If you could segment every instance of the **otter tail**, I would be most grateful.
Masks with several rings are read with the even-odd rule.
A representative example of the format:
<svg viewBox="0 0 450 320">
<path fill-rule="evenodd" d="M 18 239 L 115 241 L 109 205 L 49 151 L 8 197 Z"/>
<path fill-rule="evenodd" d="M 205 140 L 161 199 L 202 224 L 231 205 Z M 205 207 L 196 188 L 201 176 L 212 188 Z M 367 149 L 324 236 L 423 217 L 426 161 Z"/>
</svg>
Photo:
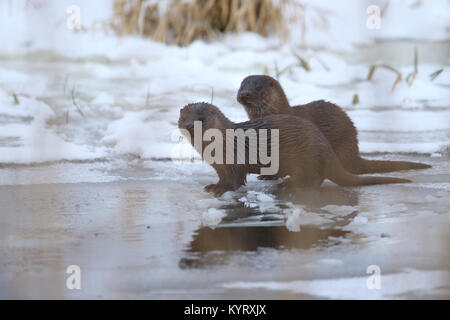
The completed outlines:
<svg viewBox="0 0 450 320">
<path fill-rule="evenodd" d="M 427 164 L 421 163 L 402 161 L 394 161 L 374 160 L 370 160 L 359 158 L 360 165 L 360 169 L 358 173 L 364 174 L 365 173 L 379 173 L 396 171 L 416 169 L 424 169 L 429 168 L 432 166 Z"/>
<path fill-rule="evenodd" d="M 364 185 L 387 184 L 404 183 L 408 183 L 412 182 L 411 180 L 391 177 L 384 177 L 364 176 L 360 176 L 352 174 L 348 172 L 342 167 L 339 165 L 335 166 L 333 170 L 329 170 L 330 172 L 327 178 L 337 184 L 341 186 L 360 186 Z"/>
</svg>

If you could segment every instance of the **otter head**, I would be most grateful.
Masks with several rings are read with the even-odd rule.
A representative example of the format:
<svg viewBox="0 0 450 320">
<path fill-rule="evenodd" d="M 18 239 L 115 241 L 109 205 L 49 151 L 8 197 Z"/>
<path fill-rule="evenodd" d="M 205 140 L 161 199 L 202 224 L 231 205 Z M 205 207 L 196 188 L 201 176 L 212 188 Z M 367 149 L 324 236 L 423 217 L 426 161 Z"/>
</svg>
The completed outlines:
<svg viewBox="0 0 450 320">
<path fill-rule="evenodd" d="M 211 104 L 202 102 L 200 103 L 195 103 L 189 104 L 183 107 L 180 111 L 180 116 L 178 122 L 178 126 L 180 129 L 184 129 L 188 131 L 191 137 L 195 136 L 194 135 L 194 125 L 195 121 L 201 122 L 203 132 L 208 129 L 215 128 L 220 129 L 224 129 L 228 128 L 232 126 L 232 122 L 226 118 L 224 114 L 215 106 Z"/>
<path fill-rule="evenodd" d="M 288 113 L 290 109 L 289 103 L 282 88 L 276 79 L 266 75 L 252 75 L 246 77 L 242 82 L 236 98 L 244 107 L 250 119 L 253 119 L 266 116 L 272 114 Z"/>
</svg>

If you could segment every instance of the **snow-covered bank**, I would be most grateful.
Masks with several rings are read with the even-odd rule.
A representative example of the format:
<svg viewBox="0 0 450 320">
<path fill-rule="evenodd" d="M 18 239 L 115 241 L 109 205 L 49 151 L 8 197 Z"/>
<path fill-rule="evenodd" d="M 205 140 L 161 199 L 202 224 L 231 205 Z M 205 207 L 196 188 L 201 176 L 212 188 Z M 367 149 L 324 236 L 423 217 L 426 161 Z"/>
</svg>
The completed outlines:
<svg viewBox="0 0 450 320">
<path fill-rule="evenodd" d="M 0 162 L 12 164 L 17 163 L 22 164 L 57 161 L 62 160 L 93 160 L 104 156 L 104 148 L 98 148 L 95 150 L 86 145 L 78 145 L 68 141 L 62 136 L 56 134 L 54 129 L 48 126 L 46 123 L 55 119 L 55 112 L 46 104 L 33 98 L 22 97 L 18 98 L 0 89 Z"/>
<path fill-rule="evenodd" d="M 167 47 L 149 42 L 148 46 L 159 47 L 158 51 L 143 61 L 134 60 L 110 63 L 84 61 L 80 63 L 57 60 L 57 65 L 47 61 L 45 55 L 38 61 L 0 60 L 1 75 L 0 79 L 1 119 L 0 162 L 30 163 L 47 161 L 92 159 L 129 153 L 144 158 L 169 158 L 177 144 L 174 139 L 179 110 L 183 105 L 195 101 L 214 101 L 230 119 L 237 122 L 246 120 L 246 114 L 235 98 L 241 80 L 248 74 L 263 72 L 264 66 L 280 60 L 280 67 L 291 64 L 295 59 L 287 47 L 263 51 L 234 51 L 222 44 L 212 45 L 197 42 L 187 48 Z M 360 132 L 360 148 L 362 152 L 399 152 L 432 153 L 440 152 L 449 146 L 448 136 L 450 119 L 448 82 L 450 73 L 448 67 L 432 82 L 427 74 L 440 66 L 422 66 L 411 88 L 403 81 L 392 91 L 392 74 L 378 70 L 371 82 L 361 80 L 370 66 L 351 65 L 332 53 L 320 53 L 316 56 L 323 61 L 332 61 L 328 71 L 323 71 L 315 58 L 311 58 L 311 73 L 296 65 L 281 76 L 280 81 L 292 104 L 301 104 L 317 99 L 325 99 L 337 103 L 346 110 Z M 356 92 L 361 102 L 353 107 L 350 101 Z M 39 143 L 46 143 L 59 149 L 45 151 Z M 248 34 L 251 39 L 264 43 L 263 39 Z M 37 70 L 30 73 L 26 70 Z"/>
<path fill-rule="evenodd" d="M 447 0 L 422 1 L 408 0 L 391 1 L 387 0 L 370 1 L 347 0 L 336 2 L 325 0 L 293 0 L 286 11 L 286 20 L 292 22 L 288 26 L 290 34 L 289 42 L 295 45 L 332 50 L 339 49 L 350 49 L 359 44 L 369 44 L 381 40 L 401 39 L 435 41 L 447 40 L 449 36 L 448 24 L 450 20 L 449 5 Z M 107 31 L 111 34 L 109 23 L 113 10 L 113 0 L 98 0 L 94 2 L 86 0 L 37 1 L 15 0 L 0 3 L 0 25 L 2 32 L 0 40 L 4 45 L 0 51 L 14 53 L 50 49 L 62 54 L 74 57 L 85 55 L 103 54 L 103 50 L 109 48 L 108 57 L 129 56 L 128 46 L 117 47 L 112 37 L 104 37 L 103 33 Z M 68 9 L 74 5 L 79 7 L 81 31 L 75 33 L 67 27 L 73 20 L 74 14 Z M 371 29 L 368 26 L 375 11 L 369 7 L 376 5 L 380 9 L 379 28 Z M 237 41 L 232 39 L 233 45 L 240 49 L 249 47 L 263 49 L 263 47 L 245 40 Z M 272 39 L 273 45 L 280 42 Z M 98 45 L 92 45 L 93 39 Z M 145 50 L 144 46 L 139 47 Z"/>
<path fill-rule="evenodd" d="M 379 41 L 398 38 L 423 39 L 424 35 L 433 34 L 432 41 L 448 39 L 447 20 L 441 18 L 450 12 L 446 1 L 414 3 L 410 1 L 381 2 L 384 12 L 381 30 L 369 30 L 365 25 L 367 16 L 365 3 L 349 1 L 347 5 L 304 0 L 307 30 L 303 45 L 293 40 L 286 43 L 252 34 L 228 35 L 211 43 L 196 41 L 189 46 L 182 48 L 133 37 L 118 38 L 111 33 L 105 34 L 100 24 L 111 16 L 111 1 L 95 1 L 19 2 L 1 2 L 0 39 L 4 45 L 0 49 L 0 163 L 31 163 L 64 160 L 86 160 L 130 154 L 144 158 L 169 158 L 177 144 L 174 140 L 179 107 L 194 101 L 214 101 L 233 122 L 247 120 L 244 110 L 234 99 L 242 78 L 250 74 L 268 73 L 274 76 L 279 72 L 279 79 L 292 105 L 323 99 L 331 101 L 346 109 L 360 131 L 360 148 L 362 152 L 389 152 L 440 153 L 448 149 L 450 85 L 449 61 L 431 57 L 425 43 L 419 46 L 418 72 L 410 85 L 404 79 L 414 70 L 413 57 L 415 43 L 401 45 L 411 54 L 403 64 L 391 66 L 402 73 L 402 80 L 396 83 L 397 74 L 385 69 L 376 69 L 371 81 L 366 80 L 371 64 L 380 63 L 391 64 L 385 60 L 374 60 L 367 63 L 352 63 L 336 50 L 343 46 L 347 48 L 347 53 L 358 54 L 358 45 L 363 44 L 378 50 L 375 39 Z M 71 3 L 80 6 L 82 30 L 76 32 L 66 27 L 67 8 Z M 310 71 L 298 61 L 297 54 L 308 62 Z M 414 19 L 419 13 L 424 16 L 420 28 Z M 433 80 L 429 75 L 441 69 L 441 73 Z M 329 22 L 321 25 L 319 17 L 327 18 Z M 449 45 L 444 42 L 439 46 L 444 51 Z M 351 105 L 356 94 L 360 103 Z M 293 39 L 298 29 L 292 28 Z"/>
</svg>

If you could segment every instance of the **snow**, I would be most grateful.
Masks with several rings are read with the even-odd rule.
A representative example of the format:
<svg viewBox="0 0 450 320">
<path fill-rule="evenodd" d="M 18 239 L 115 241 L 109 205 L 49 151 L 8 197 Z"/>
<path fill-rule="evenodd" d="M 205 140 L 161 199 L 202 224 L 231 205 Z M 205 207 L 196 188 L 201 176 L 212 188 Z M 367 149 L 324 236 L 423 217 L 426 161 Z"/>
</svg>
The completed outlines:
<svg viewBox="0 0 450 320">
<path fill-rule="evenodd" d="M 64 160 L 90 160 L 103 157 L 105 149 L 101 148 L 94 150 L 85 145 L 79 145 L 66 141 L 46 126 L 48 121 L 54 120 L 55 114 L 53 110 L 45 103 L 34 98 L 18 97 L 19 104 L 15 104 L 13 96 L 0 89 L 0 103 L 2 107 L 0 110 L 0 118 L 3 117 L 22 120 L 22 123 L 0 123 L 0 141 L 6 141 L 5 145 L 1 146 L 0 158 L 0 162 L 5 163 L 13 163 L 26 164 L 38 162 L 46 162 Z M 27 119 L 31 120 L 27 124 Z M 12 140 L 12 144 L 7 142 Z"/>
<path fill-rule="evenodd" d="M 294 28 L 290 42 L 282 43 L 274 37 L 265 38 L 249 33 L 227 36 L 209 43 L 199 40 L 184 48 L 166 45 L 134 37 L 119 38 L 110 33 L 106 34 L 99 28 L 111 15 L 111 0 L 95 1 L 28 2 L 23 1 L 3 2 L 0 6 L 1 56 L 14 62 L 0 64 L 0 96 L 2 103 L 0 114 L 9 119 L 13 116 L 33 117 L 31 122 L 2 125 L 1 136 L 20 140 L 20 147 L 0 144 L 0 162 L 32 163 L 49 161 L 90 159 L 130 154 L 143 158 L 170 158 L 178 146 L 174 139 L 179 108 L 192 101 L 209 101 L 214 96 L 214 102 L 234 121 L 246 121 L 246 114 L 234 98 L 243 78 L 249 74 L 286 69 L 279 79 L 292 105 L 306 103 L 316 99 L 325 99 L 338 104 L 346 110 L 360 132 L 360 151 L 365 152 L 412 152 L 439 155 L 450 145 L 448 138 L 450 112 L 448 108 L 450 72 L 448 66 L 422 62 L 420 50 L 418 73 L 412 86 L 403 81 L 391 90 L 396 75 L 389 70 L 377 69 L 371 82 L 365 80 L 370 64 L 350 64 L 337 49 L 356 50 L 358 45 L 369 45 L 381 39 L 421 39 L 442 40 L 448 38 L 448 3 L 444 1 L 430 2 L 396 1 L 379 3 L 384 12 L 381 29 L 371 31 L 365 26 L 367 15 L 365 10 L 369 3 L 349 1 L 347 5 L 320 1 L 304 1 L 307 31 L 303 40 L 299 33 L 302 28 Z M 92 122 L 83 124 L 84 130 L 67 129 L 63 124 L 67 113 L 71 121 L 85 122 L 70 101 L 55 104 L 46 101 L 60 96 L 58 80 L 67 100 L 71 86 L 77 89 L 83 112 Z M 73 31 L 66 27 L 67 7 L 72 4 L 80 6 L 82 31 Z M 28 71 L 36 68 L 30 57 L 38 57 L 42 63 L 56 59 L 50 74 Z M 396 67 L 405 76 L 414 70 L 412 60 Z M 311 68 L 309 73 L 299 65 L 295 53 L 308 60 Z M 395 132 L 397 139 L 380 138 L 380 132 Z M 35 141 L 44 141 L 59 148 L 34 146 Z M 441 68 L 445 69 L 433 82 L 428 76 Z M 351 107 L 352 98 L 356 92 L 361 104 Z M 156 110 L 160 107 L 169 111 L 161 115 Z M 13 92 L 19 99 L 19 105 L 14 105 Z M 401 132 L 413 133 L 409 137 L 401 136 Z M 25 68 L 16 59 L 26 61 Z M 385 110 L 388 105 L 396 110 Z"/>
<path fill-rule="evenodd" d="M 302 221 L 300 216 L 301 212 L 302 212 L 300 208 L 296 208 L 290 212 L 291 213 L 287 214 L 286 227 L 289 231 L 295 232 L 299 232 Z"/>
<path fill-rule="evenodd" d="M 282 210 L 286 217 L 285 225 L 288 230 L 293 232 L 297 232 L 301 231 L 301 226 L 309 225 L 313 225 L 318 226 L 323 225 L 332 221 L 333 215 L 326 215 L 316 212 L 312 212 L 302 207 L 293 204 L 288 202 L 286 204 L 289 208 Z"/>
<path fill-rule="evenodd" d="M 246 207 L 253 208 L 257 209 L 259 212 L 263 213 L 278 209 L 275 198 L 273 195 L 251 190 L 252 191 L 247 191 L 247 195 L 238 200 L 243 203 Z"/>
<path fill-rule="evenodd" d="M 219 224 L 224 216 L 226 216 L 226 213 L 222 210 L 217 209 L 213 208 L 209 208 L 206 212 L 203 213 L 202 218 L 201 220 L 203 225 L 207 226 L 213 229 Z"/>
<path fill-rule="evenodd" d="M 446 28 L 448 25 L 450 14 L 448 10 L 448 1 L 443 0 L 433 1 L 433 3 L 425 1 L 401 0 L 399 1 L 391 1 L 387 6 L 382 21 L 382 26 L 377 37 L 386 39 L 405 38 L 410 38 L 413 36 L 420 39 L 425 39 L 429 41 L 437 40 L 448 39 L 449 32 Z"/>
<path fill-rule="evenodd" d="M 0 162 L 5 163 L 13 163 L 24 164 L 37 163 L 65 160 L 91 160 L 101 158 L 105 155 L 99 150 L 93 151 L 86 147 L 67 142 L 55 134 L 49 131 L 44 127 L 36 125 L 32 127 L 23 125 L 7 125 L 1 127 L 7 132 L 15 132 L 19 140 L 20 148 L 16 147 L 2 147 L 2 151 L 0 157 Z M 9 138 L 1 134 L 0 138 Z"/>
<path fill-rule="evenodd" d="M 105 145 L 109 145 L 113 146 L 113 152 L 119 154 L 131 154 L 136 155 L 142 158 L 147 158 L 170 157 L 173 146 L 170 138 L 179 131 L 174 127 L 171 131 L 167 129 L 171 127 L 167 121 L 151 122 L 147 120 L 156 111 L 142 111 L 140 112 L 128 112 L 119 120 L 114 121 L 109 124 L 102 141 Z"/>
</svg>

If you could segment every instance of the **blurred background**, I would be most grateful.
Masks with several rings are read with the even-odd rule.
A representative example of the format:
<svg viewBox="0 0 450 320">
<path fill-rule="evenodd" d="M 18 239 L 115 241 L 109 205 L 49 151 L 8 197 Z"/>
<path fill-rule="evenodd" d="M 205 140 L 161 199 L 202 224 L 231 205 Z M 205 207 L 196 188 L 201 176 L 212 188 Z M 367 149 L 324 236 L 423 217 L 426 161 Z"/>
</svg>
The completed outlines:
<svg viewBox="0 0 450 320">
<path fill-rule="evenodd" d="M 396 1 L 198 0 L 147 1 L 105 0 L 89 1 L 1 0 L 0 13 L 0 298 L 381 298 L 450 297 L 449 227 L 450 171 L 450 1 L 400 0 Z M 234 122 L 247 120 L 247 116 L 235 98 L 242 79 L 251 74 L 268 74 L 279 80 L 292 106 L 323 98 L 337 104 L 349 114 L 358 129 L 361 153 L 370 158 L 418 161 L 433 164 L 433 169 L 391 174 L 412 179 L 415 183 L 405 186 L 376 186 L 351 190 L 327 184 L 318 194 L 301 194 L 292 198 L 276 194 L 274 182 L 259 182 L 251 175 L 247 186 L 216 200 L 202 191 L 203 186 L 216 181 L 214 170 L 200 162 L 175 162 L 181 147 L 176 126 L 180 108 L 189 102 L 206 101 L 217 105 Z M 379 265 L 385 280 L 381 290 L 368 290 L 366 283 L 368 265 Z M 68 290 L 65 284 L 68 265 L 79 265 L 82 271 L 82 290 Z"/>
</svg>

